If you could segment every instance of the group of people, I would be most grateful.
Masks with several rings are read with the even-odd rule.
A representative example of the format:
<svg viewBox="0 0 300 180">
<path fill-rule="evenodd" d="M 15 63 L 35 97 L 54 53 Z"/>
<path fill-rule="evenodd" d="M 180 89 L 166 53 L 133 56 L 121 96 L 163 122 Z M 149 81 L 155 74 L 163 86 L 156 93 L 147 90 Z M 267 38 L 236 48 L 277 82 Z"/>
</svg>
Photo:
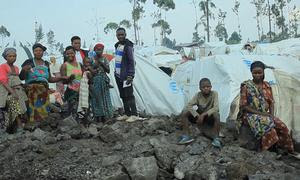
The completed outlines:
<svg viewBox="0 0 300 180">
<path fill-rule="evenodd" d="M 0 64 L 0 127 L 5 130 L 15 132 L 23 131 L 24 126 L 35 124 L 47 118 L 51 109 L 49 94 L 53 91 L 49 89 L 49 83 L 57 83 L 57 90 L 61 96 L 68 108 L 68 115 L 75 115 L 76 119 L 83 120 L 91 113 L 96 121 L 104 121 L 113 117 L 113 108 L 109 89 L 114 87 L 110 83 L 110 77 L 106 74 L 110 73 L 109 61 L 103 55 L 104 45 L 99 43 L 94 46 L 92 56 L 89 56 L 88 51 L 82 50 L 80 37 L 75 36 L 71 38 L 71 46 L 66 47 L 64 53 L 64 62 L 57 71 L 51 66 L 55 63 L 55 59 L 51 59 L 51 64 L 43 59 L 43 55 L 47 48 L 38 42 L 32 46 L 33 58 L 26 60 L 21 67 L 21 71 L 15 64 L 17 57 L 16 49 L 12 48 L 6 48 L 2 54 L 7 63 Z M 123 104 L 124 104 L 125 115 L 118 118 L 121 120 L 135 121 L 138 117 L 132 85 L 135 73 L 133 53 L 133 43 L 126 38 L 126 30 L 120 27 L 116 32 L 118 41 L 115 45 L 116 50 L 115 77 Z M 21 81 L 25 81 L 24 85 Z"/>
<path fill-rule="evenodd" d="M 265 76 L 264 70 L 267 68 L 272 68 L 259 61 L 251 63 L 251 71 L 253 79 L 242 82 L 240 90 L 240 102 L 239 104 L 240 108 L 237 120 L 237 129 L 240 130 L 242 126 L 250 129 L 258 144 L 256 148 L 259 151 L 263 151 L 271 149 L 281 149 L 299 159 L 299 154 L 295 153 L 293 141 L 288 128 L 279 118 L 275 116 L 274 109 L 274 101 L 270 84 L 264 80 Z M 212 139 L 212 145 L 219 148 L 222 146 L 219 138 L 220 136 L 220 118 L 218 104 L 218 94 L 216 91 L 212 91 L 212 86 L 210 80 L 206 78 L 200 79 L 199 87 L 200 91 L 196 94 L 184 109 L 181 116 L 181 122 L 183 129 L 183 135 L 181 135 L 178 144 L 187 144 L 195 140 L 191 136 L 189 125 L 192 124 L 196 124 L 206 136 Z M 193 106 L 198 106 L 196 111 Z"/>
<path fill-rule="evenodd" d="M 95 121 L 105 121 L 113 116 L 113 109 L 109 89 L 113 87 L 107 74 L 110 73 L 109 61 L 103 55 L 104 45 L 99 43 L 94 46 L 92 55 L 91 57 L 87 51 L 80 49 L 81 43 L 80 37 L 74 36 L 71 40 L 72 45 L 65 48 L 64 56 L 64 63 L 60 68 L 59 72 L 51 72 L 50 64 L 42 58 L 46 48 L 41 44 L 34 44 L 32 48 L 34 57 L 25 61 L 22 65 L 21 71 L 14 64 L 16 61 L 17 53 L 14 48 L 6 48 L 2 55 L 6 62 L 0 65 L 0 111 L 1 127 L 8 129 L 15 126 L 17 131 L 21 131 L 24 124 L 41 121 L 47 117 L 50 110 L 49 93 L 49 83 L 57 83 L 57 87 L 64 100 L 68 105 L 68 112 L 84 119 L 88 114 L 93 114 Z M 251 65 L 251 72 L 254 79 L 243 82 L 241 86 L 240 99 L 240 111 L 237 123 L 239 127 L 243 125 L 249 127 L 257 139 L 260 143 L 258 149 L 263 151 L 275 146 L 285 149 L 290 153 L 294 153 L 294 148 L 292 140 L 287 127 L 281 120 L 274 116 L 274 101 L 270 85 L 264 81 L 264 71 L 268 66 L 258 60 Z M 185 144 L 190 143 L 194 140 L 191 135 L 190 128 L 191 123 L 208 132 L 206 135 L 212 139 L 212 145 L 219 148 L 223 145 L 220 140 L 220 122 L 218 93 L 212 90 L 212 84 L 208 78 L 202 78 L 199 83 L 200 92 L 196 94 L 184 109 L 180 117 L 183 130 L 183 134 L 180 138 L 178 144 Z M 118 117 L 117 120 L 126 120 L 130 122 L 138 119 L 138 115 L 135 100 L 133 93 L 133 81 L 135 74 L 135 64 L 133 52 L 133 43 L 126 38 L 126 30 L 120 27 L 116 32 L 118 41 L 115 45 L 115 79 L 124 107 L 125 115 Z M 25 79 L 25 85 L 21 82 Z M 197 109 L 193 108 L 197 105 Z"/>
</svg>

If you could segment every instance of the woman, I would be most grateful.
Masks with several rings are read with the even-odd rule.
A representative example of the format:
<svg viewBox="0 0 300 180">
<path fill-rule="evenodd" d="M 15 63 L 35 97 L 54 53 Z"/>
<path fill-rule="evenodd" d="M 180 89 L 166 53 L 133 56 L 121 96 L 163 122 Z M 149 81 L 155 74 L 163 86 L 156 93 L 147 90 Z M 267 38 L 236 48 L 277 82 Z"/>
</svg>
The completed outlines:
<svg viewBox="0 0 300 180">
<path fill-rule="evenodd" d="M 49 63 L 42 59 L 44 51 L 48 49 L 41 44 L 38 43 L 33 45 L 32 50 L 35 58 L 26 60 L 22 65 L 22 69 L 19 76 L 21 80 L 25 80 L 27 95 L 28 99 L 28 110 L 27 110 L 29 117 L 29 122 L 31 123 L 42 120 L 48 117 L 49 109 L 49 100 L 48 83 L 54 83 L 68 79 L 69 78 L 64 76 L 60 77 L 52 77 L 50 72 Z"/>
<path fill-rule="evenodd" d="M 18 128 L 17 131 L 21 131 L 22 127 L 21 116 L 25 114 L 27 109 L 26 106 L 27 97 L 25 92 L 22 86 L 22 82 L 19 78 L 19 68 L 14 65 L 17 56 L 15 48 L 6 48 L 2 55 L 7 62 L 0 65 L 0 95 L 1 93 L 0 100 L 0 108 L 5 111 L 2 113 L 2 117 L 4 114 L 5 120 L 3 117 L 2 126 L 3 128 L 8 129 L 12 127 L 16 123 Z"/>
<path fill-rule="evenodd" d="M 61 67 L 61 75 L 64 76 L 70 76 L 70 80 L 68 81 L 68 85 L 64 95 L 64 100 L 67 101 L 68 105 L 68 112 L 76 115 L 79 98 L 80 81 L 82 77 L 83 72 L 80 63 L 76 61 L 75 54 L 75 50 L 72 46 L 68 46 L 65 50 L 66 61 Z"/>
<path fill-rule="evenodd" d="M 257 61 L 251 64 L 251 71 L 253 79 L 246 81 L 241 84 L 240 101 L 240 106 L 242 118 L 241 124 L 244 124 L 250 127 L 255 136 L 260 142 L 261 146 L 260 148 L 262 151 L 267 150 L 276 144 L 279 147 L 286 150 L 291 153 L 294 153 L 294 148 L 291 136 L 289 135 L 289 131 L 287 127 L 281 120 L 274 116 L 274 101 L 272 93 L 272 89 L 268 83 L 264 81 L 264 71 L 266 67 L 265 64 L 259 61 Z"/>
<path fill-rule="evenodd" d="M 95 55 L 94 60 L 93 69 L 95 70 L 93 80 L 92 92 L 91 97 L 91 103 L 93 114 L 97 122 L 98 121 L 105 120 L 112 117 L 113 112 L 110 94 L 109 90 L 110 88 L 110 80 L 107 74 L 105 73 L 110 73 L 109 63 L 107 59 L 106 58 L 102 56 L 104 48 L 104 44 L 96 44 L 94 48 L 95 53 L 96 51 L 96 57 Z"/>
</svg>

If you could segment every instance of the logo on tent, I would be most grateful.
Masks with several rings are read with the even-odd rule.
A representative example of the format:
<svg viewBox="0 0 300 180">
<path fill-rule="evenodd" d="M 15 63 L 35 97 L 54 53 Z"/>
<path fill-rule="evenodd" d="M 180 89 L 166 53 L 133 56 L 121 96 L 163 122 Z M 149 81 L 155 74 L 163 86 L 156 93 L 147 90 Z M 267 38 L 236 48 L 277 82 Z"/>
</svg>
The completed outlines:
<svg viewBox="0 0 300 180">
<path fill-rule="evenodd" d="M 172 80 L 171 80 L 169 84 L 169 89 L 170 87 L 171 92 L 176 93 L 178 93 L 178 90 L 176 81 Z"/>
<path fill-rule="evenodd" d="M 250 69 L 252 62 L 251 60 L 243 60 L 244 64 Z"/>
</svg>

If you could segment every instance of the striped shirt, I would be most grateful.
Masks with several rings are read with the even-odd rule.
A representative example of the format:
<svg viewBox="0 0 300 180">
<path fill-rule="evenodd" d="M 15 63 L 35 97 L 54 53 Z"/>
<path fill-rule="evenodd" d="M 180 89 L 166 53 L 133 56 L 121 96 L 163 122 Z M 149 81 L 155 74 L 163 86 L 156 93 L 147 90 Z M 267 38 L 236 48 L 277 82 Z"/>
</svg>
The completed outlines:
<svg viewBox="0 0 300 180">
<path fill-rule="evenodd" d="M 116 75 L 120 77 L 121 71 L 121 64 L 124 53 L 124 48 L 125 46 L 120 44 L 117 48 L 115 54 L 115 71 Z"/>
</svg>

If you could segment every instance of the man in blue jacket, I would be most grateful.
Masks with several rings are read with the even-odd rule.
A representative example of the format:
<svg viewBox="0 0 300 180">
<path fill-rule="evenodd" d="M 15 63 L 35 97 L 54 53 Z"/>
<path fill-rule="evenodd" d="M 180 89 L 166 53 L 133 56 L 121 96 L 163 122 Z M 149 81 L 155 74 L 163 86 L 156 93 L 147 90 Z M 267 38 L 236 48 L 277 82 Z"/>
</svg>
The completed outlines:
<svg viewBox="0 0 300 180">
<path fill-rule="evenodd" d="M 133 94 L 133 81 L 135 73 L 135 64 L 133 50 L 133 43 L 129 40 L 126 37 L 126 30 L 123 28 L 118 28 L 116 32 L 116 34 L 118 41 L 115 45 L 115 77 L 118 87 L 121 99 L 122 99 L 124 107 L 125 113 L 125 115 L 118 118 L 118 120 L 125 120 L 129 122 L 130 122 L 134 121 L 138 119 L 137 115 L 137 111 L 136 107 L 135 98 Z"/>
</svg>

